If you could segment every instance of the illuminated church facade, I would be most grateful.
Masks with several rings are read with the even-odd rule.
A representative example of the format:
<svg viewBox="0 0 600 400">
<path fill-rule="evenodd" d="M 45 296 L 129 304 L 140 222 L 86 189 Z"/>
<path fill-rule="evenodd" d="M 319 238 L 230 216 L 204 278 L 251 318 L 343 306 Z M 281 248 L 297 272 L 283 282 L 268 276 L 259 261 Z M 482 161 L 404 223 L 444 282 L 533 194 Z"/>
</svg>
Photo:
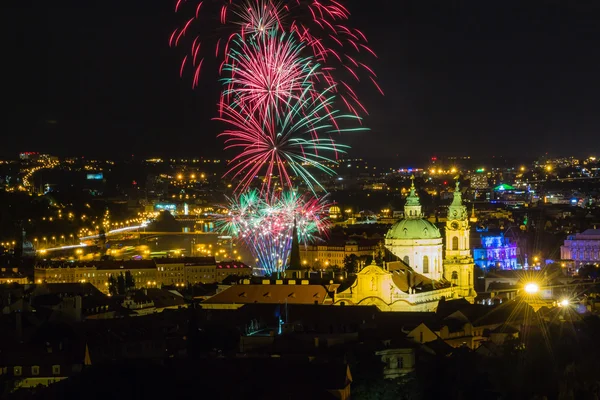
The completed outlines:
<svg viewBox="0 0 600 400">
<path fill-rule="evenodd" d="M 440 299 L 464 298 L 472 303 L 476 295 L 474 288 L 474 262 L 470 248 L 470 236 L 469 215 L 462 201 L 462 196 L 457 182 L 452 203 L 449 207 L 445 231 L 445 243 L 446 247 L 444 252 L 444 239 L 436 226 L 423 218 L 421 206 L 414 184 L 414 178 L 404 209 L 404 218 L 393 225 L 385 236 L 385 247 L 401 261 L 389 262 L 382 267 L 375 265 L 367 266 L 357 273 L 355 278 L 345 287 L 340 288 L 335 297 L 335 304 L 362 305 L 376 305 L 383 311 L 434 311 Z"/>
</svg>

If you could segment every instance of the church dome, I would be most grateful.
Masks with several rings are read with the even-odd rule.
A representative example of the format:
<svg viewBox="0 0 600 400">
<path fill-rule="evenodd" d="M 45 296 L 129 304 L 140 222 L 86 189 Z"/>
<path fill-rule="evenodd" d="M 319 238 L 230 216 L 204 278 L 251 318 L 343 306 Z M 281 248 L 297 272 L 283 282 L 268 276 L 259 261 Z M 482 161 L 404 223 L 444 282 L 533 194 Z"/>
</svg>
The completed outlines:
<svg viewBox="0 0 600 400">
<path fill-rule="evenodd" d="M 332 205 L 329 209 L 329 213 L 332 214 L 341 214 L 341 210 L 339 206 L 335 205 Z"/>
<path fill-rule="evenodd" d="M 416 193 L 416 189 L 414 185 L 414 176 L 411 177 L 412 182 L 411 184 L 410 193 L 407 197 L 404 209 L 405 219 L 394 224 L 386 234 L 386 239 L 433 239 L 442 238 L 438 228 L 427 220 L 423 219 L 419 198 Z"/>
<path fill-rule="evenodd" d="M 404 219 L 394 224 L 386 234 L 386 239 L 429 239 L 442 238 L 439 229 L 432 223 L 424 219 Z"/>
</svg>

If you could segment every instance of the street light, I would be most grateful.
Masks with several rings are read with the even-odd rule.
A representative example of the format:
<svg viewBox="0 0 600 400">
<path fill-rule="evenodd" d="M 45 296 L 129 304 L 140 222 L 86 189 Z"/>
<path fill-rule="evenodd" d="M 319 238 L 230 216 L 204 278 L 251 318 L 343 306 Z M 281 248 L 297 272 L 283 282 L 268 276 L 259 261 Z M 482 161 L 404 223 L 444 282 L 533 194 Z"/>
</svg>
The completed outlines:
<svg viewBox="0 0 600 400">
<path fill-rule="evenodd" d="M 571 304 L 570 303 L 569 299 L 565 298 L 566 299 L 562 299 L 559 303 L 559 306 L 563 307 L 567 307 Z"/>
<path fill-rule="evenodd" d="M 525 292 L 531 295 L 534 294 L 536 294 L 539 290 L 539 285 L 535 283 L 527 283 L 524 287 Z"/>
</svg>

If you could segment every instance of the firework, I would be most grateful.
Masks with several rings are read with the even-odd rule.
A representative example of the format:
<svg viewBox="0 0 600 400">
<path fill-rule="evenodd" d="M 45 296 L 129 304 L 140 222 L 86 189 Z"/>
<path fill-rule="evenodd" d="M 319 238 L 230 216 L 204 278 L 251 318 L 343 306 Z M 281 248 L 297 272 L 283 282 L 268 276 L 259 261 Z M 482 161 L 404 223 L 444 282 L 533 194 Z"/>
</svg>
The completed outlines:
<svg viewBox="0 0 600 400">
<path fill-rule="evenodd" d="M 266 197 L 254 189 L 228 201 L 229 212 L 219 223 L 219 230 L 223 233 L 233 236 L 246 247 L 257 260 L 259 267 L 269 274 L 282 272 L 287 265 L 291 250 L 295 227 L 299 243 L 307 244 L 315 240 L 317 234 L 325 232 L 330 222 L 323 216 L 327 207 L 324 200 L 300 195 L 294 191 L 288 191 Z"/>
<path fill-rule="evenodd" d="M 304 91 L 297 99 L 285 104 L 282 111 L 269 115 L 267 119 L 244 108 L 240 108 L 229 105 L 224 106 L 221 117 L 216 118 L 232 126 L 219 135 L 225 137 L 226 149 L 235 149 L 240 151 L 230 162 L 227 174 L 239 180 L 236 190 L 245 190 L 258 178 L 262 177 L 262 190 L 268 192 L 277 184 L 289 188 L 294 187 L 293 178 L 299 178 L 313 193 L 318 188 L 325 190 L 311 170 L 333 176 L 338 152 L 343 154 L 348 146 L 337 144 L 330 134 L 335 133 L 362 130 L 367 130 L 361 127 L 351 128 L 341 128 L 340 123 L 344 120 L 357 121 L 359 117 L 341 114 L 336 110 L 331 109 L 334 96 L 323 93 L 315 97 Z"/>
<path fill-rule="evenodd" d="M 243 108 L 247 113 L 254 114 L 258 112 L 260 118 L 264 120 L 268 119 L 270 113 L 277 113 L 292 101 L 299 100 L 308 93 L 315 99 L 320 95 L 316 88 L 314 83 L 324 78 L 318 64 L 314 62 L 313 57 L 305 57 L 301 54 L 304 47 L 303 43 L 298 43 L 288 34 L 272 31 L 249 41 L 239 34 L 233 41 L 223 70 L 228 76 L 222 80 L 226 86 L 222 97 L 221 110 L 227 104 L 231 104 L 235 108 Z"/>
<path fill-rule="evenodd" d="M 198 86 L 200 73 L 207 50 L 223 61 L 228 54 L 232 39 L 238 34 L 252 38 L 267 32 L 277 31 L 296 34 L 302 42 L 306 43 L 318 62 L 327 67 L 323 70 L 327 86 L 335 87 L 346 107 L 355 114 L 366 111 L 351 86 L 351 82 L 360 81 L 361 77 L 373 83 L 379 92 L 383 93 L 376 81 L 377 77 L 371 68 L 362 61 L 364 52 L 368 56 L 376 56 L 368 46 L 366 36 L 360 31 L 345 25 L 350 15 L 349 11 L 336 0 L 292 0 L 288 1 L 266 0 L 207 0 L 197 1 L 177 0 L 175 12 L 189 15 L 181 27 L 174 30 L 170 38 L 170 46 L 183 46 L 187 43 L 188 48 L 180 66 L 180 75 L 187 68 L 191 67 L 193 71 L 193 87 Z M 196 27 L 211 34 L 194 34 Z"/>
</svg>

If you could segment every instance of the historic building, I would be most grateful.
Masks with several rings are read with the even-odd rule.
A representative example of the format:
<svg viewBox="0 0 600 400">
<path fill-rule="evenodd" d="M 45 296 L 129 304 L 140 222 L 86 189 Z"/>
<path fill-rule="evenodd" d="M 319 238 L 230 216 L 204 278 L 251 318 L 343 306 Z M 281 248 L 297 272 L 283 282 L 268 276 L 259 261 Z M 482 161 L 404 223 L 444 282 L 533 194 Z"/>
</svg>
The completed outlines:
<svg viewBox="0 0 600 400">
<path fill-rule="evenodd" d="M 473 281 L 474 260 L 471 254 L 469 239 L 470 235 L 469 214 L 462 201 L 462 195 L 457 181 L 452 203 L 449 207 L 445 229 L 446 249 L 444 258 L 442 238 L 439 229 L 423 217 L 420 201 L 416 193 L 413 179 L 409 195 L 406 201 L 404 212 L 405 218 L 393 225 L 386 235 L 385 244 L 388 250 L 409 266 L 416 272 L 434 281 L 443 281 L 451 283 L 459 295 L 473 300 L 475 295 Z"/>
<path fill-rule="evenodd" d="M 354 276 L 349 278 L 346 284 L 339 287 L 334 299 L 334 305 L 374 305 L 383 311 L 435 311 L 438 303 L 442 297 L 451 298 L 453 294 L 453 288 L 447 282 L 435 282 L 423 275 L 417 273 L 401 262 L 391 262 L 385 268 L 372 264 L 362 269 Z"/>
<path fill-rule="evenodd" d="M 503 232 L 488 232 L 487 230 L 480 233 L 480 246 L 473 249 L 473 255 L 475 264 L 484 269 L 492 267 L 505 270 L 510 270 L 519 268 L 517 259 L 518 249 L 517 244 L 513 242 L 505 236 Z"/>
<path fill-rule="evenodd" d="M 303 268 L 311 266 L 314 268 L 326 268 L 332 266 L 343 267 L 345 258 L 350 255 L 355 255 L 359 258 L 364 258 L 370 256 L 379 249 L 380 240 L 376 239 L 350 238 L 347 240 L 340 241 L 336 240 L 328 240 L 327 242 L 303 245 L 299 247 L 300 255 Z"/>
<path fill-rule="evenodd" d="M 470 245 L 470 236 L 469 215 L 467 210 L 462 201 L 462 196 L 458 182 L 457 180 L 452 203 L 448 210 L 448 215 L 445 228 L 446 244 L 446 250 L 444 262 L 444 277 L 448 281 L 455 287 L 459 296 L 465 297 L 472 302 L 476 295 L 473 282 L 474 260 L 471 254 Z"/>
<path fill-rule="evenodd" d="M 404 218 L 393 225 L 385 236 L 385 245 L 387 249 L 415 271 L 433 280 L 443 280 L 443 267 L 442 238 L 439 230 L 435 225 L 423 218 L 421 205 L 415 189 L 414 179 L 404 209 Z"/>
<path fill-rule="evenodd" d="M 596 264 L 600 262 L 600 229 L 589 229 L 581 233 L 568 236 L 561 248 L 561 259 L 565 261 L 574 261 L 576 268 L 586 264 Z"/>
<path fill-rule="evenodd" d="M 177 258 L 158 258 L 151 260 L 130 260 L 67 262 L 40 262 L 34 266 L 34 281 L 39 284 L 44 283 L 82 283 L 89 282 L 103 292 L 108 292 L 109 277 L 115 277 L 129 272 L 133 278 L 135 288 L 154 288 L 166 285 L 184 286 L 189 284 L 222 282 L 230 276 L 239 277 L 247 276 L 252 274 L 251 268 L 242 262 L 234 261 L 228 261 L 216 262 L 214 257 L 181 257 Z"/>
</svg>

